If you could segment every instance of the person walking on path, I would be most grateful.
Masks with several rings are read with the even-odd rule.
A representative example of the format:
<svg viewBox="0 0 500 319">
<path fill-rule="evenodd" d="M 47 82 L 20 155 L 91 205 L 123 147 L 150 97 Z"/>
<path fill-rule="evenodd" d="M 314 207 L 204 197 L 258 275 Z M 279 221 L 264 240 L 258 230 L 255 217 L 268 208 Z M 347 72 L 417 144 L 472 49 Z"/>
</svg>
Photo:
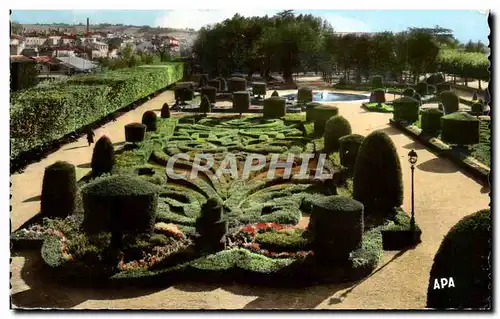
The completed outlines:
<svg viewBox="0 0 500 319">
<path fill-rule="evenodd" d="M 87 127 L 87 139 L 89 146 L 93 143 L 94 143 L 94 138 L 95 134 L 90 127 Z"/>
</svg>

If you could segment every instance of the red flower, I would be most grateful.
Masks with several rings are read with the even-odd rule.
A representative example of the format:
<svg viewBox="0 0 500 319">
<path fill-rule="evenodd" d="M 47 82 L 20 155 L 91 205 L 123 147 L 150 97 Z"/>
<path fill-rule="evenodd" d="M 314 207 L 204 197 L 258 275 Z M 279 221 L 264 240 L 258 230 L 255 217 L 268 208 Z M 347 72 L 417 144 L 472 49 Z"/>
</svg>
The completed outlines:
<svg viewBox="0 0 500 319">
<path fill-rule="evenodd" d="M 271 226 L 272 228 L 276 230 L 280 230 L 283 229 L 283 226 L 279 225 L 281 224 L 273 223 Z"/>
<path fill-rule="evenodd" d="M 260 245 L 257 243 L 253 243 L 250 245 L 250 249 L 254 250 L 258 250 L 260 249 Z"/>
<path fill-rule="evenodd" d="M 245 232 L 249 233 L 254 234 L 256 230 L 255 229 L 254 227 L 250 225 L 245 225 L 247 226 L 243 226 L 241 229 L 242 232 Z"/>
<path fill-rule="evenodd" d="M 267 229 L 269 227 L 267 223 L 257 223 L 256 226 L 257 229 Z"/>
</svg>

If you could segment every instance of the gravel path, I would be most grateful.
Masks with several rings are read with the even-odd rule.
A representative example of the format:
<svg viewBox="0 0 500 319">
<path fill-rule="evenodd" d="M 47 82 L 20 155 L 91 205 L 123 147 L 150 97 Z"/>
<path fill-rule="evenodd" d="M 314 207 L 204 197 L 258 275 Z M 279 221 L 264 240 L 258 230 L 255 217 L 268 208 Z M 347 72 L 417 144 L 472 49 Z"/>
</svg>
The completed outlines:
<svg viewBox="0 0 500 319">
<path fill-rule="evenodd" d="M 359 106 L 359 102 L 346 103 L 335 103 L 341 114 L 349 120 L 355 133 L 366 135 L 380 128 L 388 133 L 397 147 L 401 161 L 405 186 L 404 210 L 410 211 L 410 170 L 406 155 L 412 148 L 418 152 L 418 161 L 415 173 L 415 210 L 416 220 L 423 232 L 421 244 L 414 249 L 403 252 L 385 252 L 379 267 L 371 276 L 360 282 L 340 285 L 324 285 L 301 289 L 280 290 L 238 285 L 177 284 L 163 289 L 144 289 L 98 290 L 62 287 L 36 271 L 42 262 L 38 252 L 22 252 L 12 257 L 11 291 L 13 304 L 19 307 L 98 309 L 254 309 L 262 308 L 273 309 L 420 309 L 425 307 L 427 286 L 433 258 L 443 237 L 451 227 L 463 217 L 489 205 L 489 190 L 479 184 L 446 159 L 438 158 L 423 147 L 387 124 L 391 114 L 365 112 Z M 38 196 L 40 192 L 44 168 L 58 160 L 65 160 L 79 167 L 79 174 L 87 173 L 93 147 L 88 147 L 84 137 L 73 143 L 69 144 L 37 163 L 30 165 L 23 174 L 12 175 L 12 210 L 11 215 L 12 229 L 16 229 L 37 212 L 39 208 Z M 160 109 L 163 103 L 173 101 L 173 93 L 168 91 L 96 131 L 96 140 L 105 133 L 115 143 L 124 141 L 124 124 L 140 120 L 144 110 Z"/>
</svg>

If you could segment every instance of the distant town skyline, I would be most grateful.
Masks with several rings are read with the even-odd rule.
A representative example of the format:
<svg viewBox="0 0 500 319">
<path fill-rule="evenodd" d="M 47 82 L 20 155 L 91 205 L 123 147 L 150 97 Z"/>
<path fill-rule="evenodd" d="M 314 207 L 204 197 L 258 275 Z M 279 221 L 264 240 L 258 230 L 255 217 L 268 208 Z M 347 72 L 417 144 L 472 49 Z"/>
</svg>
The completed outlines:
<svg viewBox="0 0 500 319">
<path fill-rule="evenodd" d="M 481 41 L 488 45 L 488 36 L 490 32 L 487 20 L 487 12 L 482 12 L 478 10 L 294 10 L 295 13 L 311 14 L 321 17 L 326 20 L 339 32 L 380 32 L 385 31 L 398 32 L 403 31 L 410 27 L 433 27 L 437 25 L 452 30 L 455 38 L 464 43 L 470 40 L 475 41 Z M 24 24 L 35 24 L 62 23 L 73 24 L 86 23 L 86 18 L 90 18 L 91 24 L 107 23 L 142 26 L 143 25 L 167 27 L 183 29 L 190 28 L 197 30 L 202 26 L 219 22 L 231 17 L 236 13 L 246 16 L 256 16 L 273 15 L 281 10 L 253 10 L 243 9 L 239 11 L 233 10 L 13 10 L 11 20 Z"/>
</svg>

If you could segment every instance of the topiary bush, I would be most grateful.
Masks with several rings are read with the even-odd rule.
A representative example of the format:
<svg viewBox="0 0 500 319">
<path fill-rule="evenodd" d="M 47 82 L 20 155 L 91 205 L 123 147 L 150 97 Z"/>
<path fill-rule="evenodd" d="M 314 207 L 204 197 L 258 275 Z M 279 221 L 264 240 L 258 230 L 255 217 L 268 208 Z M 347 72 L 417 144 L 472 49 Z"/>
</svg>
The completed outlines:
<svg viewBox="0 0 500 319">
<path fill-rule="evenodd" d="M 77 191 L 75 166 L 69 163 L 61 161 L 58 161 L 53 164 L 46 167 L 44 173 L 41 196 L 41 215 L 48 217 L 57 217 L 64 218 L 73 213 L 75 209 L 75 203 Z"/>
<path fill-rule="evenodd" d="M 420 82 L 416 84 L 416 92 L 421 96 L 429 95 L 428 94 L 428 84 L 425 82 Z"/>
<path fill-rule="evenodd" d="M 428 94 L 431 95 L 435 94 L 437 93 L 437 89 L 435 85 L 428 85 Z"/>
<path fill-rule="evenodd" d="M 247 82 L 245 78 L 237 77 L 230 77 L 227 83 L 228 87 L 228 91 L 231 93 L 239 91 L 246 91 L 247 89 Z"/>
<path fill-rule="evenodd" d="M 219 92 L 223 91 L 221 87 L 221 80 L 217 78 L 218 79 L 213 79 L 208 81 L 207 84 L 208 86 L 216 88 L 216 93 Z"/>
<path fill-rule="evenodd" d="M 131 123 L 126 125 L 125 126 L 125 136 L 126 142 L 130 142 L 135 143 L 143 141 L 145 136 L 146 129 L 146 125 L 139 123 Z"/>
<path fill-rule="evenodd" d="M 443 105 L 445 114 L 448 114 L 456 112 L 459 110 L 459 98 L 454 92 L 450 91 L 444 91 L 439 94 L 439 98 Z"/>
<path fill-rule="evenodd" d="M 373 89 L 377 89 L 384 88 L 383 81 L 383 77 L 379 75 L 375 75 L 377 76 L 372 76 L 371 81 L 372 90 Z"/>
<path fill-rule="evenodd" d="M 451 91 L 451 87 L 450 84 L 444 83 L 439 83 L 436 85 L 437 89 L 437 93 L 440 94 L 442 92 L 447 91 Z"/>
<path fill-rule="evenodd" d="M 220 81 L 220 91 L 223 92 L 227 92 L 228 90 L 227 82 L 225 78 L 221 77 L 219 77 L 215 79 Z"/>
<path fill-rule="evenodd" d="M 440 73 L 433 73 L 435 74 L 431 74 L 427 79 L 426 82 L 431 85 L 435 85 L 439 83 L 441 83 L 445 81 L 444 76 Z"/>
<path fill-rule="evenodd" d="M 284 98 L 273 96 L 271 97 L 264 100 L 263 111 L 263 117 L 266 118 L 280 118 L 286 115 L 286 102 Z"/>
<path fill-rule="evenodd" d="M 102 232 L 112 232 L 111 248 L 121 248 L 121 238 L 124 233 L 130 234 L 149 233 L 153 231 L 158 200 L 158 193 L 159 189 L 153 184 L 138 178 L 127 175 L 116 175 L 92 181 L 82 189 L 82 194 L 84 209 L 84 216 L 83 227 L 86 232 L 90 234 Z"/>
<path fill-rule="evenodd" d="M 175 100 L 177 101 L 184 102 L 193 100 L 194 96 L 194 92 L 193 91 L 190 87 L 177 87 L 174 92 Z"/>
<path fill-rule="evenodd" d="M 442 116 L 441 118 L 441 125 L 442 129 L 441 136 L 441 140 L 446 143 L 452 144 L 463 145 L 475 144 L 479 143 L 479 127 L 480 121 L 475 117 L 464 112 L 458 112 Z"/>
<path fill-rule="evenodd" d="M 404 97 L 397 99 L 393 101 L 394 115 L 394 120 L 399 121 L 404 121 L 409 123 L 413 123 L 419 120 L 419 112 L 420 102 L 415 99 L 410 97 L 404 96 Z"/>
<path fill-rule="evenodd" d="M 480 102 L 475 102 L 471 107 L 471 114 L 474 115 L 483 115 L 483 114 L 485 110 L 485 106 Z"/>
<path fill-rule="evenodd" d="M 265 97 L 266 93 L 266 83 L 261 83 L 255 82 L 254 84 L 253 82 L 252 89 L 253 95 L 256 95 L 260 97 Z"/>
<path fill-rule="evenodd" d="M 460 309 L 473 308 L 471 309 L 491 308 L 492 302 L 492 287 L 490 255 L 492 248 L 492 222 L 490 209 L 485 209 L 465 217 L 452 227 L 443 240 L 434 258 L 434 262 L 431 269 L 427 295 L 427 308 L 450 309 L 448 308 Z M 436 280 L 440 283 L 441 278 L 453 278 L 454 287 L 436 287 Z"/>
<path fill-rule="evenodd" d="M 330 153 L 338 150 L 339 146 L 339 139 L 344 136 L 352 134 L 351 126 L 348 120 L 343 117 L 338 115 L 332 117 L 327 121 L 325 125 L 324 142 L 324 150 L 328 153 Z"/>
<path fill-rule="evenodd" d="M 306 121 L 313 121 L 314 117 L 313 115 L 314 109 L 315 108 L 322 105 L 321 103 L 315 102 L 311 102 L 306 104 Z"/>
<path fill-rule="evenodd" d="M 211 103 L 208 96 L 204 95 L 203 96 L 201 100 L 200 107 L 199 111 L 205 115 L 206 117 L 206 114 L 211 112 Z"/>
<path fill-rule="evenodd" d="M 155 112 L 153 111 L 147 111 L 143 114 L 142 119 L 142 125 L 143 123 L 146 127 L 146 131 L 156 131 L 157 127 L 157 116 Z"/>
<path fill-rule="evenodd" d="M 387 134 L 382 131 L 374 131 L 365 138 L 359 150 L 354 169 L 353 184 L 353 198 L 361 202 L 365 207 L 365 214 L 380 214 L 385 217 L 394 213 L 393 208 L 401 206 L 403 199 L 403 184 L 400 160 L 395 145 Z"/>
<path fill-rule="evenodd" d="M 337 195 L 325 197 L 314 202 L 308 227 L 308 231 L 311 236 L 311 246 L 318 261 L 324 263 L 344 262 L 348 260 L 351 251 L 355 250 L 360 247 L 364 229 L 364 217 L 363 204 L 350 198 Z"/>
<path fill-rule="evenodd" d="M 384 103 L 386 102 L 385 95 L 385 89 L 376 89 L 371 92 L 371 97 L 373 97 L 373 101 L 370 102 L 377 103 Z"/>
<path fill-rule="evenodd" d="M 92 173 L 95 175 L 100 175 L 106 173 L 110 173 L 114 164 L 115 160 L 115 156 L 114 149 L 113 145 L 110 139 L 106 136 L 102 136 L 96 143 L 93 151 L 91 163 Z"/>
<path fill-rule="evenodd" d="M 426 109 L 421 111 L 421 128 L 423 132 L 430 135 L 434 135 L 438 134 L 441 129 L 441 118 L 444 114 L 444 112 L 438 109 Z"/>
<path fill-rule="evenodd" d="M 279 93 L 275 90 L 272 94 L 271 97 L 279 97 Z"/>
<path fill-rule="evenodd" d="M 209 78 L 208 74 L 200 74 L 199 86 L 202 87 L 206 86 L 208 82 Z"/>
<path fill-rule="evenodd" d="M 415 90 L 412 88 L 407 88 L 403 91 L 402 95 L 408 97 L 413 97 L 415 93 Z"/>
<path fill-rule="evenodd" d="M 419 105 L 421 105 L 422 97 L 419 93 L 415 93 L 413 97 L 411 97 L 419 102 Z"/>
<path fill-rule="evenodd" d="M 477 92 L 475 90 L 472 97 L 473 102 L 474 100 L 475 102 L 478 98 Z"/>
<path fill-rule="evenodd" d="M 233 109 L 235 109 L 240 115 L 248 111 L 250 106 L 250 96 L 248 92 L 246 91 L 238 91 L 233 93 Z"/>
<path fill-rule="evenodd" d="M 202 205 L 200 217 L 196 221 L 196 232 L 198 236 L 196 242 L 198 249 L 211 252 L 223 250 L 225 247 L 226 237 L 228 230 L 228 221 L 222 219 L 223 213 L 222 205 L 215 199 L 209 198 L 206 203 Z"/>
<path fill-rule="evenodd" d="M 217 90 L 215 87 L 209 86 L 205 86 L 200 89 L 200 95 L 203 96 L 207 96 L 209 99 L 210 103 L 214 104 L 215 102 L 216 104 L 216 98 Z"/>
<path fill-rule="evenodd" d="M 339 138 L 339 150 L 340 164 L 345 167 L 352 171 L 356 162 L 357 154 L 358 156 L 359 149 L 365 137 L 361 135 L 357 134 L 350 134 Z"/>
<path fill-rule="evenodd" d="M 324 135 L 326 122 L 332 117 L 338 115 L 338 108 L 336 107 L 325 106 L 321 106 L 315 107 L 313 113 L 314 129 L 314 133 L 316 136 L 320 136 Z"/>
<path fill-rule="evenodd" d="M 305 104 L 309 103 L 313 101 L 313 93 L 311 88 L 307 87 L 302 87 L 298 89 L 297 96 L 297 102 L 300 104 Z"/>
<path fill-rule="evenodd" d="M 161 110 L 161 118 L 170 118 L 170 112 L 169 105 L 166 103 L 164 103 Z"/>
</svg>

